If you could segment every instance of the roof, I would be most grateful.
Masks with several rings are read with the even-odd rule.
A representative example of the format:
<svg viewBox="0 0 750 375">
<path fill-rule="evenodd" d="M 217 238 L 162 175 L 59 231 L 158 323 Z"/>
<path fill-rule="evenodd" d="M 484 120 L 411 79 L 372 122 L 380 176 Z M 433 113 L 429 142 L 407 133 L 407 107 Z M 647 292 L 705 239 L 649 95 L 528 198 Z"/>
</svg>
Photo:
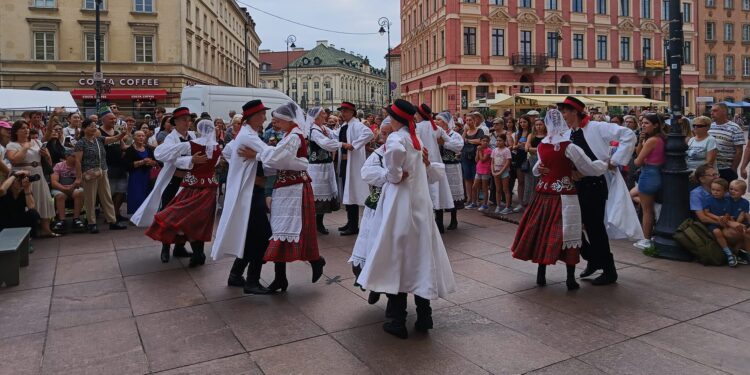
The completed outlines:
<svg viewBox="0 0 750 375">
<path fill-rule="evenodd" d="M 336 67 L 356 71 L 360 71 L 362 65 L 370 65 L 368 57 L 363 58 L 341 50 L 319 43 L 316 47 L 289 63 L 293 67 L 299 65 L 300 68 L 323 67 Z M 371 74 L 374 75 L 385 77 L 386 73 L 385 69 L 372 68 Z"/>
<path fill-rule="evenodd" d="M 400 44 L 395 47 L 391 49 L 391 53 L 390 54 L 395 57 L 401 55 L 401 44 Z M 388 57 L 388 54 L 386 54 L 386 57 Z"/>
<path fill-rule="evenodd" d="M 287 51 L 282 51 L 280 52 L 263 52 L 259 53 L 259 58 L 261 66 L 261 73 L 273 72 L 277 72 L 283 69 L 287 64 Z M 289 51 L 288 54 L 290 66 L 292 62 L 309 51 L 299 50 L 301 51 Z M 263 64 L 268 64 L 267 70 L 263 70 Z"/>
</svg>

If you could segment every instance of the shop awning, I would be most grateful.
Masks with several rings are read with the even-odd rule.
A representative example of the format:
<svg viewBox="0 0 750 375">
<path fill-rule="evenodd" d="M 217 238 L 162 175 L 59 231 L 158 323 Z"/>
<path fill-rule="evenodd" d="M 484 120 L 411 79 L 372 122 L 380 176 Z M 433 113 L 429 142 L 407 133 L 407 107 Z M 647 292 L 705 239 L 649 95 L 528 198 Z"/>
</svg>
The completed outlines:
<svg viewBox="0 0 750 375">
<path fill-rule="evenodd" d="M 118 100 L 157 99 L 165 99 L 167 96 L 167 90 L 161 89 L 112 89 L 110 92 L 102 94 L 102 99 L 111 100 Z M 91 89 L 75 89 L 70 92 L 74 99 L 95 99 L 96 95 L 95 90 Z"/>
<path fill-rule="evenodd" d="M 492 107 L 497 105 L 502 102 L 503 102 L 512 97 L 509 95 L 499 93 L 495 95 L 495 99 L 482 99 L 473 101 L 469 103 L 469 107 L 477 108 Z M 512 106 L 512 101 L 511 104 Z"/>
<path fill-rule="evenodd" d="M 522 105 L 527 104 L 539 107 L 553 105 L 563 102 L 568 95 L 542 95 L 524 94 L 524 95 L 515 95 L 517 105 Z M 587 107 L 602 107 L 607 105 L 599 100 L 595 100 L 584 96 L 576 95 L 571 95 L 582 101 Z"/>
<path fill-rule="evenodd" d="M 604 102 L 606 106 L 610 107 L 615 106 L 668 106 L 668 103 L 663 101 L 645 98 L 644 96 L 638 95 L 586 95 L 588 98 L 599 101 Z"/>
</svg>

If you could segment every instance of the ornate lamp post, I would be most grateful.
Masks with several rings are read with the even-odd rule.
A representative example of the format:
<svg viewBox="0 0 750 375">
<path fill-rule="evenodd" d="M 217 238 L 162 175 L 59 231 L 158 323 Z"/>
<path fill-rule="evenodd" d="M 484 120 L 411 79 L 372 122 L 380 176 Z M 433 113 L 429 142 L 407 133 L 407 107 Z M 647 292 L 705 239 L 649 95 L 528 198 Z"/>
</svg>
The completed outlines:
<svg viewBox="0 0 750 375">
<path fill-rule="evenodd" d="M 99 110 L 101 103 L 103 76 L 101 70 L 101 46 L 100 13 L 100 9 L 102 4 L 102 0 L 95 0 L 95 55 L 96 67 L 94 76 L 95 86 L 95 100 L 96 106 L 95 113 L 99 113 Z"/>
<path fill-rule="evenodd" d="M 378 32 L 381 36 L 386 33 L 387 33 L 388 52 L 387 57 L 388 83 L 388 104 L 392 103 L 392 93 L 391 70 L 391 54 L 390 31 L 390 27 L 391 23 L 387 17 L 381 17 L 378 21 L 380 28 Z"/>
<path fill-rule="evenodd" d="M 291 49 L 296 48 L 295 41 L 296 43 L 296 36 L 292 35 L 289 35 L 286 39 L 285 41 L 286 45 L 286 69 L 285 67 L 287 79 L 286 95 L 289 96 L 290 92 L 290 88 L 289 65 L 289 53 L 290 47 L 293 48 Z"/>
</svg>

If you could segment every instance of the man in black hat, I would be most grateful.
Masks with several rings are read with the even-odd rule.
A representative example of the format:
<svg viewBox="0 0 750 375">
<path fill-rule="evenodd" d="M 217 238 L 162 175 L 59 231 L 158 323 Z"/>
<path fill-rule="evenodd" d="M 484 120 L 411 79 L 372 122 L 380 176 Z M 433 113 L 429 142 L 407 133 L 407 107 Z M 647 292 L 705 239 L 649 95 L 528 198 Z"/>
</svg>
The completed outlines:
<svg viewBox="0 0 750 375">
<path fill-rule="evenodd" d="M 342 180 L 343 187 L 342 202 L 346 207 L 347 217 L 347 222 L 345 226 L 338 228 L 342 235 L 354 235 L 359 233 L 359 206 L 363 205 L 369 194 L 369 187 L 361 177 L 361 169 L 366 159 L 365 147 L 374 137 L 373 132 L 355 117 L 356 108 L 353 103 L 344 101 L 338 109 L 340 111 L 342 124 L 339 130 L 338 136 L 339 140 L 343 145 L 340 151 L 340 170 L 339 174 Z"/>
<path fill-rule="evenodd" d="M 607 177 L 603 176 L 584 177 L 577 181 L 576 185 L 583 223 L 586 233 L 581 250 L 581 256 L 588 261 L 586 270 L 582 272 L 581 277 L 589 277 L 599 269 L 603 269 L 603 273 L 592 281 L 592 285 L 605 285 L 615 283 L 618 277 L 615 266 L 613 256 L 610 250 L 609 239 L 605 222 L 605 211 L 609 194 Z M 585 104 L 575 97 L 568 96 L 564 102 L 557 104 L 571 131 L 570 140 L 576 145 L 580 147 L 591 160 L 607 160 L 612 168 L 619 166 L 627 165 L 633 153 L 637 138 L 630 129 L 609 123 L 592 121 L 585 111 Z M 610 145 L 611 141 L 618 141 L 619 145 L 616 152 L 610 156 Z M 616 173 L 612 178 L 621 178 L 620 174 Z M 622 211 L 627 211 L 625 206 Z"/>
</svg>

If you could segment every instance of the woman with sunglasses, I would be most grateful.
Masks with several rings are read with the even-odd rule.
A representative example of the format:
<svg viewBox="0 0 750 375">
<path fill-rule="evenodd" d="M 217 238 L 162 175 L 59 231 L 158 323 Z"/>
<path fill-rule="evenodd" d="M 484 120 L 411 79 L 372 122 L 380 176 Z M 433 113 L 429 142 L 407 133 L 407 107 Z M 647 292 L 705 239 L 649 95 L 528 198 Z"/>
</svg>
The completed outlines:
<svg viewBox="0 0 750 375">
<path fill-rule="evenodd" d="M 701 116 L 694 119 L 693 126 L 693 132 L 694 136 L 688 140 L 688 149 L 686 153 L 686 159 L 687 167 L 691 172 L 696 170 L 700 165 L 707 164 L 716 167 L 717 146 L 715 138 L 708 133 L 712 120 L 705 116 Z"/>
</svg>

